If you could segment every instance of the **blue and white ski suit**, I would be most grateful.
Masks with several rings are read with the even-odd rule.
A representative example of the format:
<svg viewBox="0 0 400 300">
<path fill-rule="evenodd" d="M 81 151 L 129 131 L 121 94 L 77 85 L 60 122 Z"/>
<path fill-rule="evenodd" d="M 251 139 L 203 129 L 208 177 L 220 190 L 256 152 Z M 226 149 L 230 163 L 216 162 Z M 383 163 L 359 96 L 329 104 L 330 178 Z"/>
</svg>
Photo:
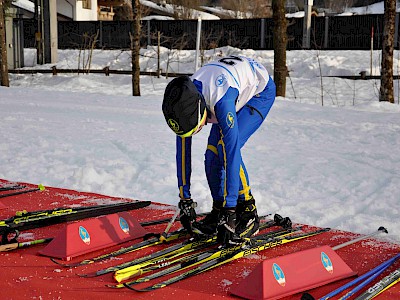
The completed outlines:
<svg viewBox="0 0 400 300">
<path fill-rule="evenodd" d="M 262 124 L 275 100 L 276 90 L 275 85 L 264 66 L 249 58 L 241 56 L 229 56 L 209 63 L 205 65 L 192 75 L 191 79 L 204 98 L 208 113 L 207 122 L 213 123 L 208 140 L 208 144 L 205 156 L 205 170 L 213 201 L 221 201 L 226 208 L 235 207 L 238 200 L 250 200 L 251 192 L 248 175 L 241 154 L 241 149 L 250 137 Z M 178 184 L 181 199 L 191 198 L 190 187 L 191 165 L 191 153 L 192 137 L 183 138 L 177 135 L 176 145 L 177 149 L 176 157 Z"/>
</svg>

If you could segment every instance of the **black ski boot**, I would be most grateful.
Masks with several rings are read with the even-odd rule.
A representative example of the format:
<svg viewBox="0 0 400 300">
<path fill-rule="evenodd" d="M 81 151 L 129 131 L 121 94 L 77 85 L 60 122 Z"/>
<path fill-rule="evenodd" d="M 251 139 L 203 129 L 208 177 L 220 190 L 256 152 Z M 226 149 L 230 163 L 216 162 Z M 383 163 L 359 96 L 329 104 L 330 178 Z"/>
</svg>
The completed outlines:
<svg viewBox="0 0 400 300">
<path fill-rule="evenodd" d="M 213 203 L 213 207 L 210 213 L 203 219 L 199 221 L 194 222 L 192 225 L 193 228 L 196 229 L 202 233 L 202 234 L 211 235 L 216 233 L 218 224 L 220 211 L 222 206 L 222 201 L 221 203 L 214 201 Z"/>
<path fill-rule="evenodd" d="M 258 233 L 259 229 L 259 225 L 260 221 L 258 216 L 254 198 L 252 197 L 250 200 L 238 201 L 236 209 L 236 217 L 237 215 L 236 224 L 236 234 L 242 238 L 248 238 Z"/>
</svg>

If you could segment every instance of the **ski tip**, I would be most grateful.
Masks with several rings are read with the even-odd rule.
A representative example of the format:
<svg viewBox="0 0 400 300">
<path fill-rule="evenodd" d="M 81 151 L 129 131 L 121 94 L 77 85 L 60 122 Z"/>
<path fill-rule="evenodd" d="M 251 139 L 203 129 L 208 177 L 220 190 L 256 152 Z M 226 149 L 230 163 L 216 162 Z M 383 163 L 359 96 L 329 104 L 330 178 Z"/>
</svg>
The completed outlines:
<svg viewBox="0 0 400 300">
<path fill-rule="evenodd" d="M 56 264 L 60 266 L 67 267 L 69 266 L 66 264 L 61 263 L 61 262 L 54 258 L 50 258 L 51 261 Z"/>
<path fill-rule="evenodd" d="M 123 286 L 129 289 L 136 291 L 137 290 L 133 288 L 127 283 L 122 283 Z"/>
<path fill-rule="evenodd" d="M 74 263 L 67 264 L 63 263 L 60 261 L 56 259 L 52 258 L 50 258 L 51 261 L 60 266 L 67 268 L 74 268 L 82 265 L 82 262 Z M 84 261 L 83 262 L 87 262 L 85 261 Z"/>
<path fill-rule="evenodd" d="M 41 183 L 40 185 L 39 183 L 38 188 L 40 191 L 44 191 L 45 189 L 45 188 Z"/>
<path fill-rule="evenodd" d="M 378 231 L 384 232 L 384 233 L 388 234 L 388 230 L 384 227 L 382 226 L 378 228 Z"/>
<path fill-rule="evenodd" d="M 109 288 L 117 289 L 125 287 L 124 286 L 124 284 L 119 284 L 115 285 L 111 284 L 106 284 L 105 286 Z"/>
<path fill-rule="evenodd" d="M 90 273 L 86 274 L 75 274 L 78 276 L 83 278 L 87 278 L 96 277 L 97 274 L 93 273 Z"/>
<path fill-rule="evenodd" d="M 124 287 L 125 287 L 131 290 L 138 292 L 144 292 L 153 290 L 152 287 L 150 287 L 142 289 L 137 289 L 133 287 L 132 287 L 130 283 L 122 283 Z"/>
</svg>

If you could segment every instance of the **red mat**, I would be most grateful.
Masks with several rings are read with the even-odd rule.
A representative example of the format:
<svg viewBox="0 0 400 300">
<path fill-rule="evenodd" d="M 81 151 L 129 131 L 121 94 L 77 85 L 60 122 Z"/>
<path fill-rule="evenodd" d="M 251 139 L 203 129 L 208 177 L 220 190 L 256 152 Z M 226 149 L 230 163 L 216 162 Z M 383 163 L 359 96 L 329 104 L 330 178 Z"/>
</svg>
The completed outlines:
<svg viewBox="0 0 400 300">
<path fill-rule="evenodd" d="M 105 284 L 115 284 L 112 273 L 93 278 L 81 278 L 75 274 L 91 272 L 128 261 L 150 252 L 158 250 L 165 246 L 161 245 L 148 249 L 126 254 L 110 260 L 72 269 L 65 268 L 55 265 L 48 257 L 37 255 L 46 245 L 37 245 L 29 248 L 0 253 L 0 264 L 2 268 L 0 275 L 0 288 L 2 292 L 2 299 L 120 299 L 127 297 L 134 299 L 238 299 L 228 293 L 233 286 L 238 285 L 262 260 L 324 245 L 334 246 L 359 236 L 349 232 L 334 230 L 306 240 L 294 242 L 264 251 L 258 254 L 245 258 L 153 292 L 145 293 L 139 293 L 126 289 L 112 289 L 105 287 Z M 16 211 L 25 209 L 29 211 L 49 209 L 60 207 L 98 205 L 114 203 L 121 198 L 56 188 L 46 187 L 45 191 L 26 194 L 4 198 L 0 201 L 7 207 L 0 210 L 0 219 L 5 219 L 14 215 Z M 400 245 L 371 239 L 337 250 L 338 255 L 348 264 L 350 268 L 359 274 L 363 274 L 396 254 L 400 252 Z M 128 212 L 140 222 L 173 216 L 174 211 L 171 207 L 157 203 L 153 203 L 149 207 Z M 53 226 L 29 230 L 22 232 L 19 241 L 23 241 L 51 237 L 55 237 L 66 224 L 58 224 Z M 322 296 L 355 278 L 342 280 L 307 292 L 317 298 Z M 96 256 L 116 250 L 123 246 L 129 246 L 133 242 L 128 242 L 108 249 L 101 250 L 75 258 L 72 262 Z M 396 285 L 375 299 L 400 299 L 400 285 Z M 145 228 L 150 232 L 160 232 L 165 229 L 166 224 Z M 380 278 L 398 267 L 398 262 L 385 272 Z M 301 294 L 297 294 L 283 299 L 300 299 Z M 175 223 L 173 230 L 179 228 L 179 223 Z M 9 182 L 5 180 L 0 180 L 0 185 Z M 28 186 L 37 187 L 37 185 L 24 184 Z M 371 228 L 372 232 L 377 228 Z"/>
</svg>

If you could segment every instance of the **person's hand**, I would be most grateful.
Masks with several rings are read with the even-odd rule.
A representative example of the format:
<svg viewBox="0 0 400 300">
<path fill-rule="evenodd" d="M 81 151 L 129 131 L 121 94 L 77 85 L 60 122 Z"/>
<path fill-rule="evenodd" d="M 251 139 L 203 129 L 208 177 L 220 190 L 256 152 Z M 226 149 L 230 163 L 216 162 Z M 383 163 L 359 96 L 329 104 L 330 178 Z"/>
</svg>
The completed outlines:
<svg viewBox="0 0 400 300">
<path fill-rule="evenodd" d="M 236 215 L 235 208 L 222 208 L 219 216 L 219 220 L 217 230 L 217 241 L 223 246 L 228 247 L 237 244 L 238 237 L 235 233 L 236 221 Z"/>
<path fill-rule="evenodd" d="M 198 204 L 191 199 L 181 199 L 179 202 L 178 206 L 180 209 L 180 221 L 183 227 L 191 234 L 193 234 L 192 228 L 192 224 L 196 219 L 196 215 L 195 208 Z"/>
</svg>

